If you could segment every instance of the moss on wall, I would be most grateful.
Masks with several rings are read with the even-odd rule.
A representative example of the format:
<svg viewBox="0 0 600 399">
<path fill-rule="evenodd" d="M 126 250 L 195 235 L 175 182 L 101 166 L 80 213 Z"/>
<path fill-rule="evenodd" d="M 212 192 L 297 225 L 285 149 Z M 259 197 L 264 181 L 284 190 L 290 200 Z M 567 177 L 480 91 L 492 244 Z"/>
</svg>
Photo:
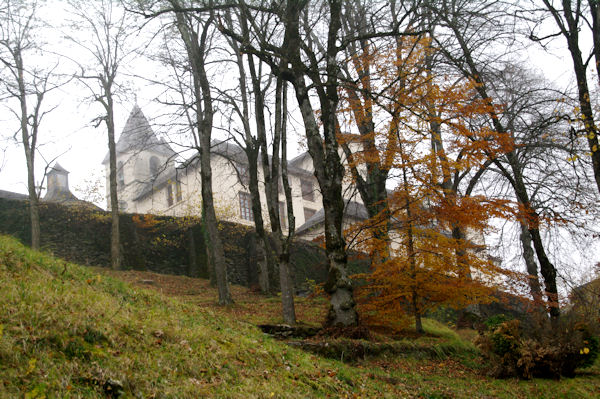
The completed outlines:
<svg viewBox="0 0 600 399">
<path fill-rule="evenodd" d="M 161 273 L 208 278 L 209 272 L 201 221 L 197 218 L 184 218 L 127 214 L 120 214 L 122 254 L 125 267 L 140 270 L 148 270 Z M 110 213 L 81 207 L 66 206 L 52 203 L 42 203 L 40 211 L 41 235 L 42 248 L 62 258 L 76 263 L 106 267 L 110 266 Z M 219 229 L 224 243 L 230 282 L 250 286 L 257 283 L 257 270 L 256 237 L 252 228 L 229 222 L 220 222 Z M 324 250 L 314 244 L 298 240 L 293 246 L 291 256 L 296 287 L 302 288 L 308 280 L 323 282 L 327 275 L 327 260 Z M 30 245 L 30 221 L 27 201 L 0 199 L 0 232 L 14 236 L 26 244 Z M 354 259 L 348 267 L 354 272 L 366 270 L 368 264 L 366 260 Z"/>
</svg>

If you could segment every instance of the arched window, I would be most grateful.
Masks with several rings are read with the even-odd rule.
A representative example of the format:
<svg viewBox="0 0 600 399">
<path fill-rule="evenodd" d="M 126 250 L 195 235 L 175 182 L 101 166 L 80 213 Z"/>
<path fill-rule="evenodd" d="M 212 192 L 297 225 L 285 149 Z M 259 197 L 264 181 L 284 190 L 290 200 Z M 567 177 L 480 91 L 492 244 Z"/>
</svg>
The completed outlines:
<svg viewBox="0 0 600 399">
<path fill-rule="evenodd" d="M 117 179 L 118 185 L 123 186 L 124 184 L 124 179 L 123 162 L 121 161 L 118 162 L 117 171 Z"/>
<path fill-rule="evenodd" d="M 157 156 L 152 156 L 149 161 L 149 166 L 150 176 L 154 178 L 158 175 L 160 168 L 160 161 Z"/>
</svg>

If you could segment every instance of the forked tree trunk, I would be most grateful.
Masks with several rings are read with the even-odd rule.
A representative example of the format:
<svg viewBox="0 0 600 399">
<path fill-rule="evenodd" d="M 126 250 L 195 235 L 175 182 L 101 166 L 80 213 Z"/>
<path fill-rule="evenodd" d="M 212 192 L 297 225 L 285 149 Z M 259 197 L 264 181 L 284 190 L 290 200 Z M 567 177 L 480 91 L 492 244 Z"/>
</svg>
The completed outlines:
<svg viewBox="0 0 600 399">
<path fill-rule="evenodd" d="M 261 251 L 264 255 L 262 261 L 258 262 L 258 267 L 259 275 L 258 277 L 260 289 L 263 294 L 269 294 L 271 290 L 270 286 L 269 265 L 269 261 L 271 258 L 271 251 L 264 225 L 259 189 L 258 174 L 258 147 L 254 148 L 250 148 L 246 147 L 245 151 L 247 155 L 249 164 L 249 189 L 251 197 L 254 222 L 257 235 L 259 239 L 259 243 L 262 247 Z"/>
<path fill-rule="evenodd" d="M 523 249 L 523 256 L 526 266 L 528 284 L 533 301 L 533 310 L 532 308 L 534 319 L 541 325 L 547 324 L 547 312 L 544 303 L 543 295 L 538 275 L 538 268 L 536 263 L 534 250 L 532 248 L 532 240 L 526 224 L 522 221 L 519 222 L 521 232 L 520 237 Z"/>
<path fill-rule="evenodd" d="M 358 317 L 355 307 L 352 284 L 347 274 L 347 255 L 342 230 L 344 206 L 342 194 L 342 185 L 343 167 L 336 151 L 323 154 L 323 144 L 305 86 L 303 77 L 299 77 L 295 83 L 296 95 L 304 121 L 308 142 L 309 152 L 312 157 L 315 169 L 315 173 L 322 193 L 325 218 L 324 222 L 326 251 L 329 263 L 328 277 L 324 287 L 326 291 L 330 296 L 330 306 L 325 325 L 333 325 L 352 326 L 358 324 Z"/>
<path fill-rule="evenodd" d="M 327 39 L 326 60 L 327 80 L 322 83 L 318 70 L 313 70 L 309 73 L 313 82 L 317 83 L 323 133 L 322 137 L 315 119 L 315 113 L 310 102 L 309 92 L 304 79 L 307 72 L 300 56 L 301 40 L 299 32 L 299 19 L 300 11 L 306 4 L 302 3 L 288 2 L 285 15 L 286 25 L 284 44 L 291 67 L 292 76 L 288 77 L 293 84 L 304 123 L 309 153 L 313 161 L 316 176 L 322 195 L 325 218 L 324 222 L 326 251 L 329 263 L 329 273 L 324 288 L 330 296 L 330 306 L 325 324 L 333 326 L 354 326 L 358 324 L 358 315 L 355 308 L 352 283 L 347 274 L 347 256 L 344 237 L 342 232 L 344 205 L 342 194 L 342 182 L 344 170 L 338 151 L 336 135 L 337 122 L 336 115 L 339 99 L 337 78 L 339 74 L 339 68 L 336 57 L 339 50 L 337 46 L 338 35 L 341 25 L 341 2 L 332 0 L 328 2 L 330 17 Z"/>
</svg>

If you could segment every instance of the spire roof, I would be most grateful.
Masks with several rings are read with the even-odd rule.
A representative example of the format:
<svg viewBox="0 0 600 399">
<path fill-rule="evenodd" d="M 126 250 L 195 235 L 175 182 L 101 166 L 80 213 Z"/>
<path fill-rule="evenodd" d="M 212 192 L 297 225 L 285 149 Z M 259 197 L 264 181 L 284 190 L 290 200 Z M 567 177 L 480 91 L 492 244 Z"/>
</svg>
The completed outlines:
<svg viewBox="0 0 600 399">
<path fill-rule="evenodd" d="M 148 150 L 171 157 L 176 154 L 169 145 L 163 140 L 158 139 L 144 114 L 138 104 L 136 103 L 132 109 L 121 134 L 116 144 L 116 152 L 121 153 L 129 151 L 137 151 Z M 102 163 L 105 164 L 110 160 L 108 152 Z"/>
<path fill-rule="evenodd" d="M 54 173 L 52 172 L 67 174 L 70 173 L 65 169 L 64 169 L 57 161 L 51 169 L 50 169 L 49 173 Z"/>
</svg>

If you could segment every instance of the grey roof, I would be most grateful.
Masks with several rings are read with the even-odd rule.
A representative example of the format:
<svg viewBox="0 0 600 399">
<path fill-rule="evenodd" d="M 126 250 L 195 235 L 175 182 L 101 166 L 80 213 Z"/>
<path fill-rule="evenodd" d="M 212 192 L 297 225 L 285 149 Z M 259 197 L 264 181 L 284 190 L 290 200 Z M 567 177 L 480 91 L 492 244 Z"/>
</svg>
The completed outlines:
<svg viewBox="0 0 600 399">
<path fill-rule="evenodd" d="M 368 219 L 368 215 L 366 207 L 362 204 L 354 201 L 350 201 L 345 204 L 344 211 L 344 219 L 348 219 L 363 220 Z M 301 234 L 324 222 L 324 209 L 322 208 L 318 211 L 302 225 L 296 229 L 296 234 L 300 235 Z"/>
<path fill-rule="evenodd" d="M 176 181 L 182 173 L 186 174 L 199 167 L 199 154 L 195 154 L 189 158 L 180 166 L 166 171 L 153 181 L 145 184 L 134 199 L 135 202 L 149 195 L 155 190 L 159 189 L 168 182 Z M 247 165 L 248 161 L 246 154 L 242 148 L 238 145 L 225 140 L 213 140 L 211 143 L 211 153 L 222 156 L 232 162 Z M 313 174 L 309 171 L 288 165 L 288 173 L 303 176 L 313 176 Z"/>
<path fill-rule="evenodd" d="M 305 158 L 309 156 L 309 154 L 308 152 L 304 152 L 299 155 L 295 157 L 287 163 L 290 166 L 299 168 L 299 165 L 303 162 Z"/>
<path fill-rule="evenodd" d="M 103 210 L 101 208 L 91 202 L 83 200 L 78 199 L 75 195 L 71 193 L 69 189 L 60 189 L 56 190 L 48 191 L 42 200 L 42 201 L 56 203 L 67 206 L 77 206 L 87 208 L 93 210 Z"/>
<path fill-rule="evenodd" d="M 177 155 L 167 142 L 157 137 L 137 103 L 133 108 L 127 120 L 119 139 L 116 144 L 116 152 L 121 153 L 129 151 L 138 151 L 147 150 L 170 157 Z M 106 164 L 109 160 L 109 153 L 107 153 L 101 164 Z"/>
<path fill-rule="evenodd" d="M 220 155 L 232 161 L 243 164 L 248 164 L 248 160 L 245 151 L 238 145 L 225 140 L 219 141 L 213 140 L 211 147 L 211 153 Z M 288 162 L 288 172 L 292 174 L 309 176 L 313 176 L 313 172 L 297 167 L 298 162 L 292 164 L 297 157 L 292 160 Z M 273 156 L 269 155 L 269 163 L 271 160 Z M 263 159 L 259 156 L 259 163 Z"/>
<path fill-rule="evenodd" d="M 65 169 L 64 169 L 57 161 L 51 169 L 50 169 L 49 173 L 55 172 L 59 173 L 68 174 L 69 172 Z"/>
<path fill-rule="evenodd" d="M 28 200 L 29 196 L 24 194 L 8 191 L 4 190 L 0 190 L 0 198 L 4 199 L 15 200 Z"/>
<path fill-rule="evenodd" d="M 69 189 L 66 189 L 62 189 L 48 190 L 43 199 L 44 201 L 53 202 L 67 203 L 75 201 L 80 201 L 75 195 L 71 193 Z"/>
<path fill-rule="evenodd" d="M 99 210 L 103 210 L 91 202 L 89 202 L 77 199 L 70 191 L 65 195 L 65 193 L 61 191 L 56 193 L 50 198 L 48 198 L 48 194 L 41 200 L 45 201 L 50 202 L 60 203 L 64 205 L 77 205 L 86 207 L 92 209 Z M 0 190 L 0 199 L 17 200 L 28 200 L 29 196 L 24 194 L 12 192 L 4 190 Z"/>
</svg>

